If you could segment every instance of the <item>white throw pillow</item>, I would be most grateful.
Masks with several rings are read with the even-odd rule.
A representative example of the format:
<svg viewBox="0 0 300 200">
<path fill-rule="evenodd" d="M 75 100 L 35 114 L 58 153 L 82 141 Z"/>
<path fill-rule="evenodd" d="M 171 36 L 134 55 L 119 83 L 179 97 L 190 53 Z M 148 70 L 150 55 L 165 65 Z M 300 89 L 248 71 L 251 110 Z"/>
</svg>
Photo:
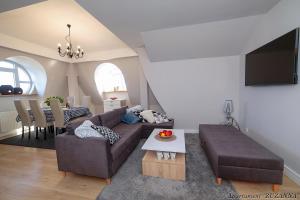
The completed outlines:
<svg viewBox="0 0 300 200">
<path fill-rule="evenodd" d="M 142 112 L 139 114 L 143 116 L 142 117 L 150 123 L 154 123 L 155 121 L 155 120 L 152 110 L 146 110 Z"/>
<path fill-rule="evenodd" d="M 79 138 L 96 137 L 104 137 L 97 131 L 95 130 L 90 126 L 95 125 L 89 120 L 85 120 L 82 124 L 75 129 L 75 135 L 79 137 Z"/>
<path fill-rule="evenodd" d="M 139 111 L 143 111 L 143 107 L 140 105 L 136 105 L 136 106 L 129 108 L 126 110 L 126 113 Z"/>
</svg>

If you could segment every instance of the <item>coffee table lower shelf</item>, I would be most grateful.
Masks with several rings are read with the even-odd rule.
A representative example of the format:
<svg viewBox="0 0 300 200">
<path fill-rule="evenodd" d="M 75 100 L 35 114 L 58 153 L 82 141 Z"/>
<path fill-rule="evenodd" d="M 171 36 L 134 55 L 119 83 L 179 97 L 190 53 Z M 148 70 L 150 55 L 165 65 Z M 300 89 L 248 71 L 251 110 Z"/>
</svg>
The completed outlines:
<svg viewBox="0 0 300 200">
<path fill-rule="evenodd" d="M 156 152 L 154 151 L 147 151 L 144 156 L 142 160 L 142 174 L 145 176 L 151 176 L 158 177 L 175 180 L 181 180 L 185 181 L 186 176 L 185 171 L 185 154 L 181 153 L 177 153 L 176 155 L 176 159 L 174 160 L 158 160 L 156 157 Z"/>
</svg>

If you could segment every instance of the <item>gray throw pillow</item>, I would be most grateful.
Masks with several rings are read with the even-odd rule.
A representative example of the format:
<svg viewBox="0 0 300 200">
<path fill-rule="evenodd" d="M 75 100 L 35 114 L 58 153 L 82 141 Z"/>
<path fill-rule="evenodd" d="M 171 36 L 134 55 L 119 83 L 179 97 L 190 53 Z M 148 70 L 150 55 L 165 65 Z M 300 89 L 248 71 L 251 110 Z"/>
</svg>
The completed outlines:
<svg viewBox="0 0 300 200">
<path fill-rule="evenodd" d="M 97 131 L 105 138 L 109 141 L 111 145 L 118 141 L 121 138 L 119 134 L 114 132 L 114 131 L 104 126 L 99 126 L 91 125 L 91 129 L 92 128 Z"/>
</svg>

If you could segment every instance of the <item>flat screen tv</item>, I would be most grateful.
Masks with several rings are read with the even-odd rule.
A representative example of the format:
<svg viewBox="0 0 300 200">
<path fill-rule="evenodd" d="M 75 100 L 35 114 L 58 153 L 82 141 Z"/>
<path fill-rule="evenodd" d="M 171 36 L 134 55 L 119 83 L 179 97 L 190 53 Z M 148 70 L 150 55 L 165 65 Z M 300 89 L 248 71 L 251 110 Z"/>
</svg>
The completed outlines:
<svg viewBox="0 0 300 200">
<path fill-rule="evenodd" d="M 297 69 L 299 38 L 299 28 L 298 28 L 274 40 L 255 50 L 251 52 L 246 55 L 245 83 L 246 86 L 261 85 L 276 85 L 293 84 L 297 84 Z"/>
</svg>

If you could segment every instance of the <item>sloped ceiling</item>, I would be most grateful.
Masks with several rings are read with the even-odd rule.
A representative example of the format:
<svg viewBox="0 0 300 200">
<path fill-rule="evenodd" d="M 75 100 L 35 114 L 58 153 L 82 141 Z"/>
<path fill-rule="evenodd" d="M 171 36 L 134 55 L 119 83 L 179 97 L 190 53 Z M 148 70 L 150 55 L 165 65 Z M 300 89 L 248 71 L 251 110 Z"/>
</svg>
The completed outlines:
<svg viewBox="0 0 300 200">
<path fill-rule="evenodd" d="M 1 3 L 0 9 L 0 13 L 3 12 L 19 8 L 30 5 L 36 3 L 41 2 L 46 0 L 21 0 L 23 1 L 17 0 L 2 0 Z"/>
<path fill-rule="evenodd" d="M 261 15 L 247 17 L 237 18 L 223 21 L 219 21 L 187 26 L 143 32 L 142 36 L 149 57 L 152 62 L 158 61 L 188 59 L 199 58 L 218 57 L 238 55 L 241 53 L 245 44 L 248 40 L 255 26 L 260 19 Z"/>
<path fill-rule="evenodd" d="M 206 57 L 219 56 L 219 50 L 215 52 L 210 52 L 211 48 L 207 48 L 200 40 L 205 41 L 210 40 L 211 42 L 219 40 L 227 40 L 226 36 L 230 36 L 228 42 L 218 42 L 226 44 L 234 41 L 230 35 L 235 36 L 240 32 L 238 39 L 233 45 L 237 48 L 231 47 L 230 52 L 238 52 L 244 45 L 243 38 L 247 37 L 248 32 L 243 29 L 249 30 L 247 24 L 248 20 L 245 20 L 245 24 L 241 23 L 235 25 L 239 25 L 233 28 L 230 22 L 228 27 L 224 26 L 220 28 L 214 28 L 218 31 L 224 31 L 226 35 L 220 38 L 212 37 L 209 33 L 214 29 L 209 25 L 205 25 L 197 27 L 189 26 L 192 25 L 232 19 L 264 14 L 280 1 L 278 0 L 270 0 L 266 1 L 262 0 L 196 0 L 153 0 L 149 1 L 145 0 L 131 0 L 127 1 L 111 0 L 107 1 L 103 0 L 94 1 L 76 0 L 79 4 L 87 10 L 132 48 L 140 47 L 145 45 L 151 61 L 174 60 L 195 57 Z M 180 49 L 177 54 L 173 53 L 174 49 Z M 215 37 L 221 34 L 216 32 Z M 224 46 L 219 49 L 224 50 Z M 169 30 L 160 30 L 166 28 Z"/>
</svg>

